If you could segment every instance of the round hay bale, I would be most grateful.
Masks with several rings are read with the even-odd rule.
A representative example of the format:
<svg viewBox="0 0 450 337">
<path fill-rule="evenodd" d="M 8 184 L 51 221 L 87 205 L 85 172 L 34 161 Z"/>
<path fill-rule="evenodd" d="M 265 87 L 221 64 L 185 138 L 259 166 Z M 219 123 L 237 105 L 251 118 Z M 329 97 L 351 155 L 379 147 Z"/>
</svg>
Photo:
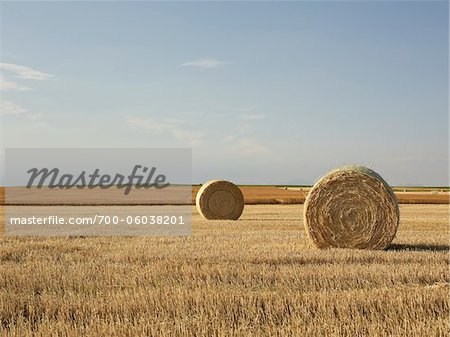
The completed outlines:
<svg viewBox="0 0 450 337">
<path fill-rule="evenodd" d="M 321 248 L 327 248 L 331 247 L 342 248 L 373 249 L 386 249 L 394 238 L 399 224 L 399 210 L 396 197 L 389 185 L 375 172 L 365 167 L 359 166 L 351 166 L 334 170 L 322 177 L 308 193 L 304 206 L 304 221 L 306 232 L 316 247 Z"/>
<path fill-rule="evenodd" d="M 234 184 L 228 181 L 220 180 L 212 180 L 204 184 L 199 190 L 196 196 L 196 206 L 198 211 L 205 219 L 212 220 L 238 220 L 242 213 L 244 208 L 244 199 L 241 190 Z"/>
</svg>

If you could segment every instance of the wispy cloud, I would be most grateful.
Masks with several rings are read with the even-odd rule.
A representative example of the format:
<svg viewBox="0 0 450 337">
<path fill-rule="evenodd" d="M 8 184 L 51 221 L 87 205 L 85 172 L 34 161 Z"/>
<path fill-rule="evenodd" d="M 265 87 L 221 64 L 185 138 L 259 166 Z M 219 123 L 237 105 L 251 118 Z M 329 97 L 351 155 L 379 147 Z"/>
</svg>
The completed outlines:
<svg viewBox="0 0 450 337">
<path fill-rule="evenodd" d="M 178 140 L 191 146 L 196 146 L 202 144 L 202 133 L 183 129 L 181 125 L 184 121 L 177 119 L 164 119 L 160 120 L 136 117 L 127 117 L 126 122 L 129 127 L 137 129 L 142 129 L 153 132 L 159 135 L 168 134 L 174 137 Z"/>
<path fill-rule="evenodd" d="M 222 140 L 227 143 L 237 150 L 241 152 L 246 155 L 254 155 L 254 154 L 258 155 L 267 154 L 271 152 L 270 148 L 260 143 L 256 138 L 250 137 L 241 137 L 234 135 L 229 135 Z"/>
<path fill-rule="evenodd" d="M 265 118 L 265 115 L 258 113 L 243 113 L 239 115 L 239 118 L 243 120 L 250 121 L 260 120 Z"/>
<path fill-rule="evenodd" d="M 41 121 L 45 119 L 46 115 L 44 113 L 40 112 L 39 113 L 29 114 L 28 118 L 31 120 L 36 121 Z"/>
<path fill-rule="evenodd" d="M 1 99 L 0 102 L 0 116 L 13 115 L 21 114 L 27 112 L 27 109 L 13 102 L 7 100 Z"/>
<path fill-rule="evenodd" d="M 3 70 L 14 74 L 17 78 L 33 80 L 45 80 L 55 78 L 55 75 L 50 74 L 42 72 L 43 71 L 36 70 L 29 67 L 15 64 L 7 63 L 0 63 L 0 69 L 4 69 Z"/>
<path fill-rule="evenodd" d="M 1 76 L 0 77 L 0 90 L 7 90 L 22 91 L 31 90 L 31 88 L 25 87 L 18 84 L 14 82 L 8 80 Z"/>
<path fill-rule="evenodd" d="M 222 67 L 230 63 L 229 61 L 217 60 L 219 59 L 211 58 L 204 58 L 200 59 L 186 62 L 182 64 L 182 66 L 197 67 L 197 68 L 210 69 Z"/>
<path fill-rule="evenodd" d="M 0 63 L 0 69 L 7 73 L 9 76 L 13 76 L 15 78 L 29 80 L 48 80 L 56 77 L 55 76 L 26 66 L 8 63 Z M 29 113 L 27 109 L 18 104 L 11 101 L 2 99 L 0 102 L 0 116 L 15 115 L 27 113 L 26 116 L 32 120 L 42 120 L 44 115 L 41 113 L 37 114 Z M 24 86 L 12 81 L 4 76 L 2 72 L 0 75 L 0 91 L 5 91 L 9 90 L 14 91 L 23 91 L 32 90 L 31 88 Z"/>
</svg>

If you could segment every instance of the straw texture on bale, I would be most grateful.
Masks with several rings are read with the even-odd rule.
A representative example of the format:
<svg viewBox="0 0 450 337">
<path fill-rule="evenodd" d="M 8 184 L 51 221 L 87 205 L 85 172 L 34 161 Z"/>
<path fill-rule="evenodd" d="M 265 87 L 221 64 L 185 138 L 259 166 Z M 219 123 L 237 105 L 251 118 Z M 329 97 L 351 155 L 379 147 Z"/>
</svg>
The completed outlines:
<svg viewBox="0 0 450 337">
<path fill-rule="evenodd" d="M 331 248 L 384 249 L 391 243 L 396 234 L 399 222 L 399 209 L 395 195 L 387 183 L 375 172 L 365 167 L 359 166 L 350 166 L 331 171 L 319 180 L 308 193 L 304 206 L 304 222 L 306 231 L 315 246 L 319 248 Z"/>
<path fill-rule="evenodd" d="M 199 213 L 205 218 L 209 220 L 238 220 L 242 213 L 244 208 L 244 199 L 241 190 L 234 184 L 228 181 L 220 180 L 212 180 L 204 184 L 199 190 L 196 196 L 196 206 Z"/>
</svg>

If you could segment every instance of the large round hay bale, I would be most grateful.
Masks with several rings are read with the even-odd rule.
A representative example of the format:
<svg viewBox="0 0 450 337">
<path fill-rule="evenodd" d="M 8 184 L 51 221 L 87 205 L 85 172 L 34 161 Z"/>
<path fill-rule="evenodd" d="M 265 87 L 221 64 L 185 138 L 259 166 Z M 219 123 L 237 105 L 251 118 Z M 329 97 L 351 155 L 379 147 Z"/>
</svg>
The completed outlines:
<svg viewBox="0 0 450 337">
<path fill-rule="evenodd" d="M 318 181 L 308 193 L 304 206 L 304 221 L 306 232 L 316 247 L 321 248 L 335 247 L 340 248 L 375 249 L 386 249 L 394 238 L 399 224 L 399 209 L 395 195 L 387 183 L 375 172 L 365 167 L 359 166 L 351 166 L 334 170 L 327 174 Z"/>
<path fill-rule="evenodd" d="M 199 190 L 196 196 L 196 206 L 199 213 L 205 218 L 209 220 L 238 220 L 242 213 L 244 208 L 244 199 L 241 190 L 234 184 L 228 181 L 220 180 L 212 180 L 204 184 Z"/>
</svg>

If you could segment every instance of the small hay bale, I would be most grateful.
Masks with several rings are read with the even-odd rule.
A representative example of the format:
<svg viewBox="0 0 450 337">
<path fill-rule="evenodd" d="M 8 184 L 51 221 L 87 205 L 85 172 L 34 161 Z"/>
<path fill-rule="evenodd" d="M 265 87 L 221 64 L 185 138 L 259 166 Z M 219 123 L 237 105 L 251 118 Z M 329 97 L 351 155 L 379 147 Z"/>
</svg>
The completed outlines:
<svg viewBox="0 0 450 337">
<path fill-rule="evenodd" d="M 332 171 L 321 178 L 308 193 L 304 206 L 304 221 L 306 232 L 316 247 L 321 248 L 330 248 L 383 249 L 387 248 L 394 238 L 396 234 L 399 222 L 399 210 L 397 200 L 391 188 L 376 172 L 361 166 L 349 166 Z"/>
<path fill-rule="evenodd" d="M 212 180 L 204 184 L 199 190 L 196 196 L 196 206 L 198 211 L 205 219 L 212 220 L 238 220 L 242 213 L 244 208 L 244 199 L 241 190 L 234 184 L 228 181 L 220 180 Z"/>
</svg>

